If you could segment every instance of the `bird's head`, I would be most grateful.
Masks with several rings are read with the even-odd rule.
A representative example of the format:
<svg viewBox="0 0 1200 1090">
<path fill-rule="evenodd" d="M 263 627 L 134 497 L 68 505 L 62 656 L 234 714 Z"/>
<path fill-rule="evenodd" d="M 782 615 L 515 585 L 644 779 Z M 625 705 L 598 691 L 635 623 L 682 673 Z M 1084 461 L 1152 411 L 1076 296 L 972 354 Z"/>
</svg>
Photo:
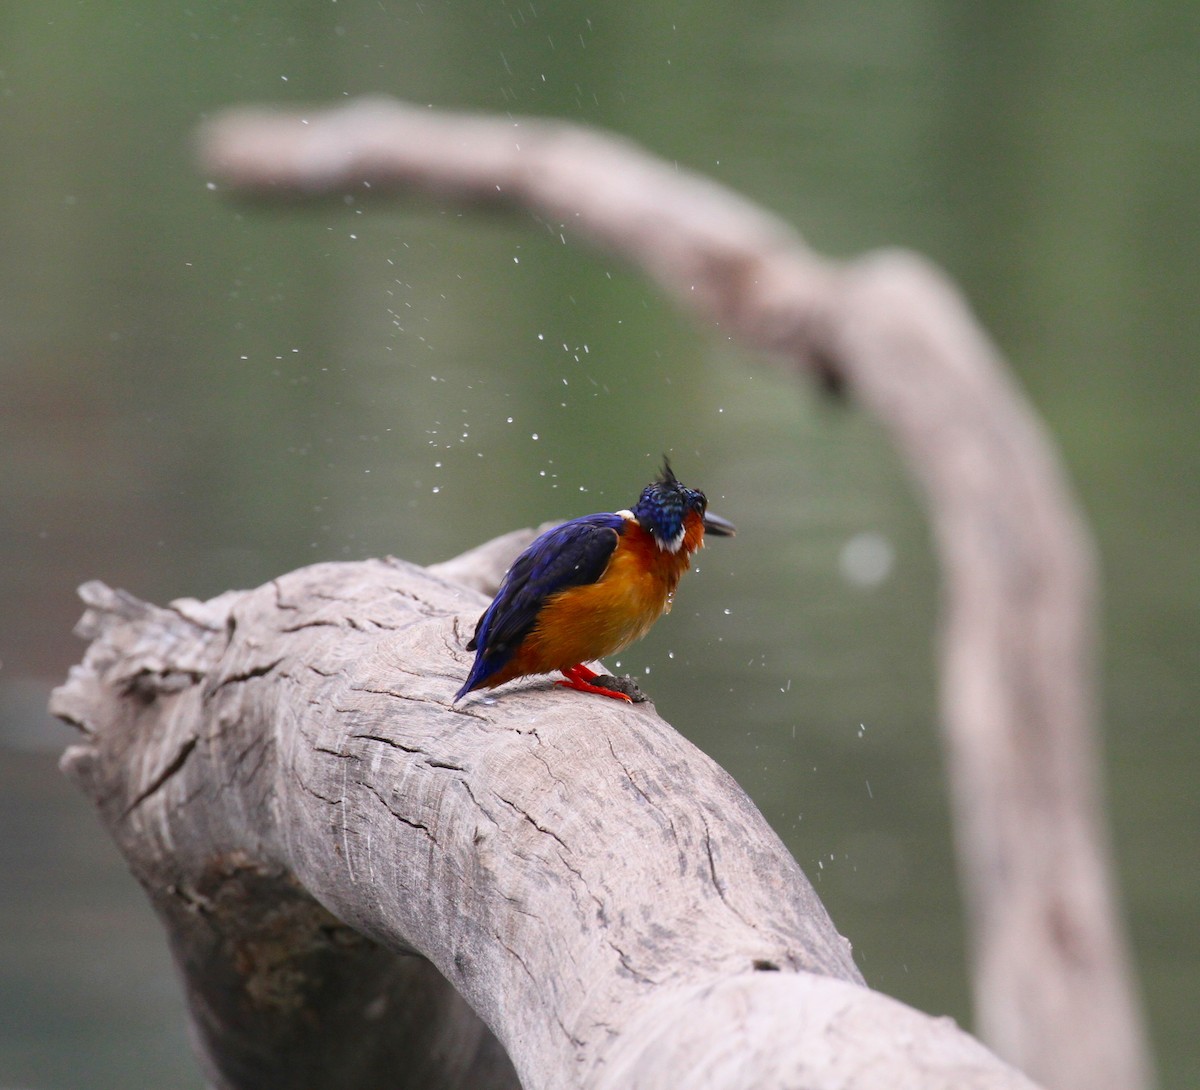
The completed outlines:
<svg viewBox="0 0 1200 1090">
<path fill-rule="evenodd" d="M 694 514 L 702 521 L 706 532 L 719 536 L 731 536 L 735 531 L 733 525 L 720 517 L 707 513 L 707 499 L 703 492 L 684 486 L 675 476 L 665 456 L 659 478 L 644 489 L 632 513 L 640 525 L 653 536 L 660 547 L 671 552 L 677 552 L 683 544 L 688 516 Z"/>
</svg>

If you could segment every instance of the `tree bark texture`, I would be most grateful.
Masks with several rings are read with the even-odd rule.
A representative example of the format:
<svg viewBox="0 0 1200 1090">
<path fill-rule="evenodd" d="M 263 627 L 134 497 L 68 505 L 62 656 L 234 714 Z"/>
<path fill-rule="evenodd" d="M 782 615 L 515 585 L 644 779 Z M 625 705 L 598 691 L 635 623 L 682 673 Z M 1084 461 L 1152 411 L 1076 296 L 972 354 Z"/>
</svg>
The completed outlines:
<svg viewBox="0 0 1200 1090">
<path fill-rule="evenodd" d="M 470 662 L 462 645 L 486 599 L 476 589 L 398 560 L 310 566 L 251 591 L 158 608 L 94 582 L 83 587 L 88 653 L 53 696 L 52 709 L 86 736 L 64 756 L 64 768 L 94 802 L 165 924 L 186 987 L 194 1039 L 213 1088 L 443 1088 L 669 1088 L 1028 1088 L 1032 1085 L 945 1019 L 932 1019 L 868 989 L 808 882 L 768 824 L 729 776 L 644 705 L 583 698 L 541 680 L 510 686 L 503 697 L 450 701 Z M 445 566 L 488 586 L 496 549 Z"/>
<path fill-rule="evenodd" d="M 1101 802 L 1099 745 L 1093 704 L 1094 560 L 1089 537 L 1050 440 L 954 287 L 929 263 L 910 253 L 889 250 L 841 265 L 820 258 L 785 224 L 719 185 L 648 156 L 624 141 L 577 127 L 525 118 L 454 115 L 383 100 L 364 100 L 335 110 L 300 113 L 230 112 L 206 127 L 199 142 L 205 171 L 236 193 L 278 198 L 347 194 L 421 195 L 457 205 L 501 205 L 528 211 L 569 239 L 587 240 L 634 263 L 686 309 L 722 331 L 854 395 L 883 423 L 924 493 L 943 572 L 940 663 L 941 708 L 962 880 L 968 909 L 976 1011 L 982 1035 L 1004 1055 L 1057 1090 L 1128 1090 L 1150 1084 L 1150 1065 L 1113 883 Z"/>
</svg>

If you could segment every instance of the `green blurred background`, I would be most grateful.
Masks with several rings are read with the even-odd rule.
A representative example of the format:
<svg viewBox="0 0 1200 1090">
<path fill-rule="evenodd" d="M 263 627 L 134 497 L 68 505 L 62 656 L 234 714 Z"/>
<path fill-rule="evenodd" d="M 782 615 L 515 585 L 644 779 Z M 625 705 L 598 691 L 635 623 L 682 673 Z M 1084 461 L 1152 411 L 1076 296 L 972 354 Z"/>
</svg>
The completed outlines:
<svg viewBox="0 0 1200 1090">
<path fill-rule="evenodd" d="M 200 1087 L 186 1043 L 180 1000 L 158 926 L 87 805 L 55 771 L 70 731 L 46 718 L 45 697 L 84 649 L 72 636 L 78 583 L 98 577 L 156 602 L 255 585 L 310 561 L 392 554 L 434 562 L 516 526 L 629 504 L 664 452 L 742 533 L 707 550 L 669 617 L 620 663 L 642 677 L 664 715 L 736 775 L 805 866 L 871 984 L 926 1010 L 971 1022 L 933 693 L 931 652 L 937 580 L 922 512 L 877 427 L 705 329 L 696 329 L 629 270 L 527 220 L 342 202 L 269 210 L 223 202 L 194 167 L 189 144 L 197 122 L 228 104 L 319 104 L 379 91 L 435 106 L 549 115 L 607 127 L 738 190 L 789 220 L 832 257 L 899 243 L 927 253 L 961 283 L 1054 434 L 1098 536 L 1104 564 L 1103 675 L 1110 818 L 1164 1088 L 1200 1086 L 1194 1015 L 1200 1004 L 1200 877 L 1197 864 L 1197 517 L 1200 297 L 1196 180 L 1200 173 L 1200 8 L 1190 3 L 1057 5 L 929 2 L 614 4 L 537 0 L 157 3 L 47 0 L 0 9 L 0 1006 L 0 1083 L 42 1088 Z"/>
</svg>

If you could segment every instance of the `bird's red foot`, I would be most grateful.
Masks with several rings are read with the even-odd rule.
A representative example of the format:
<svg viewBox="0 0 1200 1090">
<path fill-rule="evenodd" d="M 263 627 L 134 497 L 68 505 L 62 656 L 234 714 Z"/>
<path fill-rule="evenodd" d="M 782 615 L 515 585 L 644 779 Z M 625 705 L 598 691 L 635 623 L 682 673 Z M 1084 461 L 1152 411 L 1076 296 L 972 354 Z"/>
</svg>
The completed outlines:
<svg viewBox="0 0 1200 1090">
<path fill-rule="evenodd" d="M 630 703 L 645 702 L 647 698 L 630 678 L 618 678 L 611 675 L 599 675 L 580 664 L 562 672 L 568 680 L 555 682 L 555 684 L 585 692 L 589 692 L 615 699 L 620 699 Z M 603 684 L 593 684 L 598 680 Z"/>
</svg>

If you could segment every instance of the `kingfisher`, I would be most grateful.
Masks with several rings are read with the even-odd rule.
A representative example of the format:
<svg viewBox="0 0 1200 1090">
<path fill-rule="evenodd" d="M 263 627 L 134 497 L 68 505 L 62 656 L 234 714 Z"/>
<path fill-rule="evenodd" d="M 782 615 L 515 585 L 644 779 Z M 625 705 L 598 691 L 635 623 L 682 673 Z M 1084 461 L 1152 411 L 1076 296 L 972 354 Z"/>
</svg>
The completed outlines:
<svg viewBox="0 0 1200 1090">
<path fill-rule="evenodd" d="M 473 690 L 495 687 L 522 676 L 560 672 L 566 677 L 556 685 L 632 702 L 646 699 L 631 679 L 597 674 L 584 664 L 617 653 L 646 634 L 659 617 L 670 610 L 675 589 L 693 554 L 704 545 L 705 535 L 732 536 L 736 527 L 707 510 L 705 493 L 679 483 L 665 457 L 659 477 L 643 490 L 633 509 L 587 515 L 566 522 L 540 535 L 512 564 L 491 604 L 479 619 L 467 649 L 476 655 L 468 677 L 453 699 L 455 703 Z"/>
</svg>

